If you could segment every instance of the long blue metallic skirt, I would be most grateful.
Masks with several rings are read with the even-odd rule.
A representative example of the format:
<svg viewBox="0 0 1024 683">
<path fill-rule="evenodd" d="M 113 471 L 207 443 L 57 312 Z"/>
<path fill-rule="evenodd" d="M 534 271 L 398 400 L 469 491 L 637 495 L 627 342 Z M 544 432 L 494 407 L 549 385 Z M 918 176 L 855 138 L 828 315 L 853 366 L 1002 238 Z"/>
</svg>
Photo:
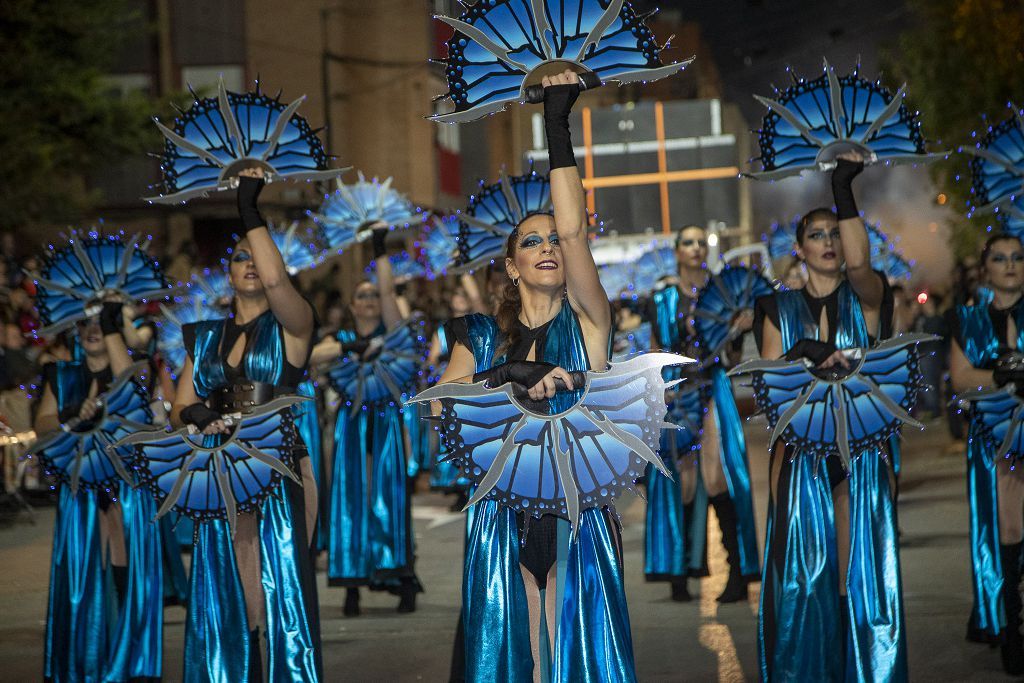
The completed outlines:
<svg viewBox="0 0 1024 683">
<path fill-rule="evenodd" d="M 467 681 L 533 681 L 533 666 L 543 666 L 542 680 L 565 681 L 635 681 L 635 668 L 621 565 L 621 550 L 612 523 L 602 511 L 593 509 L 582 512 L 578 536 L 565 548 L 559 548 L 559 588 L 561 599 L 552 661 L 532 662 L 529 616 L 519 559 L 519 540 L 515 513 L 491 500 L 477 504 L 467 542 L 463 588 L 463 611 Z"/>
<path fill-rule="evenodd" d="M 152 521 L 157 511 L 156 501 L 147 490 L 134 489 L 122 483 L 119 493 L 127 553 L 128 584 L 123 603 L 119 607 L 119 615 L 107 664 L 104 680 L 110 682 L 144 678 L 159 679 L 162 675 L 163 604 L 164 600 L 162 535 L 160 525 Z"/>
<path fill-rule="evenodd" d="M 970 619 L 971 626 L 996 637 L 1005 629 L 1006 619 L 1001 595 L 1003 582 L 1000 552 L 997 481 L 997 468 L 993 453 L 985 447 L 983 439 L 976 437 L 973 422 L 970 427 L 967 442 L 967 483 L 973 592 L 974 602 Z"/>
<path fill-rule="evenodd" d="M 113 612 L 113 590 L 102 565 L 99 513 L 96 492 L 81 490 L 73 496 L 68 486 L 59 486 L 53 545 L 45 641 L 44 679 L 60 683 L 101 682 L 108 646 L 109 620 Z"/>
<path fill-rule="evenodd" d="M 175 604 L 184 605 L 187 599 L 188 589 L 188 576 L 181 555 L 180 539 L 175 524 L 170 515 L 165 515 L 158 520 L 161 547 L 162 547 L 164 587 L 163 594 L 164 604 Z M 189 545 L 191 548 L 191 534 L 192 526 L 189 525 Z"/>
<path fill-rule="evenodd" d="M 411 512 L 407 478 L 402 416 L 396 407 L 386 407 L 374 414 L 364 411 L 351 418 L 343 404 L 339 412 L 336 425 L 334 467 L 331 490 L 328 578 L 330 585 L 353 586 L 377 584 L 402 576 L 413 576 Z"/>
<path fill-rule="evenodd" d="M 327 520 L 326 507 L 327 497 L 324 493 L 326 489 L 323 455 L 323 443 L 317 399 L 316 387 L 312 381 L 304 381 L 298 387 L 298 394 L 311 399 L 293 406 L 292 410 L 295 417 L 295 425 L 306 447 L 313 475 L 318 491 L 318 509 L 315 540 L 317 550 L 326 550 L 327 536 L 326 526 Z"/>
<path fill-rule="evenodd" d="M 688 576 L 686 543 L 687 537 L 684 510 L 679 479 L 670 479 L 660 474 L 650 463 L 646 471 L 646 494 L 647 502 L 645 516 L 645 576 L 647 581 L 667 581 Z"/>
</svg>

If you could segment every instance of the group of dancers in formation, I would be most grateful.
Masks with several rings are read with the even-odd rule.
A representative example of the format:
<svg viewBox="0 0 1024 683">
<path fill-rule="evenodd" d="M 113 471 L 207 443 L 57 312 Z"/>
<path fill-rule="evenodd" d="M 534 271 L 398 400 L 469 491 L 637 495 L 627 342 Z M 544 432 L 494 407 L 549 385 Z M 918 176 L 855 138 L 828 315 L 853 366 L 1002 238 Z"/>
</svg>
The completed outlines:
<svg viewBox="0 0 1024 683">
<path fill-rule="evenodd" d="M 907 653 L 898 546 L 899 431 L 917 392 L 915 340 L 894 339 L 894 298 L 887 277 L 872 268 L 871 244 L 852 189 L 867 160 L 857 150 L 838 154 L 831 174 L 832 208 L 813 208 L 798 223 L 793 247 L 806 275 L 802 288 L 773 287 L 729 315 L 727 343 L 708 340 L 693 309 L 712 279 L 705 229 L 683 226 L 674 236 L 677 273 L 662 280 L 649 297 L 650 350 L 658 363 L 637 370 L 610 357 L 616 322 L 591 251 L 590 222 L 568 122 L 580 89 L 577 75 L 570 71 L 544 77 L 543 116 L 548 147 L 550 203 L 518 215 L 495 260 L 509 277 L 492 314 L 466 311 L 438 328 L 434 357 L 447 362 L 435 385 L 418 399 L 442 431 L 436 465 L 466 483 L 467 509 L 461 612 L 452 671 L 470 681 L 630 681 L 636 678 L 615 495 L 642 477 L 646 488 L 645 575 L 669 584 L 671 600 L 691 600 L 689 579 L 707 575 L 707 512 L 714 510 L 730 570 L 719 603 L 747 601 L 749 583 L 760 581 L 759 671 L 762 680 L 907 680 Z M 121 241 L 108 278 L 88 255 L 115 242 L 83 239 L 66 249 L 94 289 L 74 292 L 54 255 L 39 282 L 42 317 L 74 338 L 74 359 L 49 365 L 35 427 L 41 439 L 32 449 L 56 478 L 57 503 L 45 647 L 45 678 L 55 681 L 128 681 L 162 677 L 162 606 L 175 600 L 186 605 L 184 676 L 187 681 L 325 680 L 314 565 L 326 550 L 328 584 L 346 587 L 344 614 L 359 615 L 359 589 L 366 587 L 394 592 L 401 613 L 415 610 L 417 592 L 408 447 L 425 428 L 413 402 L 342 394 L 337 410 L 333 460 L 321 458 L 322 435 L 310 365 L 332 364 L 331 385 L 385 388 L 408 357 L 394 351 L 397 336 L 418 334 L 400 309 L 387 243 L 389 223 L 380 216 L 362 227 L 373 250 L 375 279 L 359 282 L 350 296 L 351 325 L 316 344 L 318 315 L 296 288 L 257 202 L 269 175 L 257 164 L 236 174 L 239 237 L 226 260 L 232 296 L 228 315 L 182 326 L 183 357 L 167 426 L 154 425 L 149 390 L 160 384 L 151 349 L 160 330 L 132 317 L 131 304 L 160 291 L 132 289 L 137 248 Z M 1024 474 L 981 418 L 972 421 L 968 463 L 975 601 L 967 637 L 1000 645 L 1006 671 L 1024 674 L 1019 586 L 1024 534 Z M 954 387 L 975 392 L 979 415 L 987 402 L 1015 401 L 1014 386 L 1024 381 L 1024 245 L 1007 232 L 988 238 L 981 256 L 988 286 L 959 311 L 951 362 Z M 768 520 L 763 554 L 759 552 L 746 442 L 730 375 L 747 372 L 771 427 Z M 815 400 L 826 414 L 830 451 L 798 427 Z M 171 521 L 174 514 L 195 525 L 187 580 Z M 761 358 L 742 363 L 742 338 L 752 331 Z M 845 406 L 874 395 L 877 420 Z M 599 386 L 616 377 L 604 399 Z"/>
</svg>

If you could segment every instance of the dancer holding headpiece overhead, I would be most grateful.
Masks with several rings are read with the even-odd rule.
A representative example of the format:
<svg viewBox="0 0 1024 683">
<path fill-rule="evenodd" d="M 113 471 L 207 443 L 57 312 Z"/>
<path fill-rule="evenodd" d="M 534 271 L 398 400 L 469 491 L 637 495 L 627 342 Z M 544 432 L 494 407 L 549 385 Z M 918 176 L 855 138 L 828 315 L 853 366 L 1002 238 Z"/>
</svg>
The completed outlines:
<svg viewBox="0 0 1024 683">
<path fill-rule="evenodd" d="M 892 335 L 893 301 L 885 276 L 871 268 L 868 236 L 853 199 L 852 182 L 864 166 L 859 153 L 843 153 L 831 178 L 837 213 L 825 208 L 811 211 L 799 222 L 796 251 L 807 269 L 808 281 L 804 289 L 779 291 L 759 300 L 754 328 L 762 358 L 736 369 L 754 374 L 755 395 L 775 426 L 770 461 L 770 498 L 760 616 L 761 680 L 907 680 L 907 664 L 891 458 L 887 446 L 916 394 L 913 373 L 899 389 L 898 416 L 872 427 L 871 434 L 859 435 L 865 421 L 846 409 L 847 393 L 818 394 L 839 391 L 843 384 L 817 383 L 817 375 L 860 377 L 868 371 L 846 349 L 861 349 L 859 357 L 870 358 L 865 349 Z M 775 405 L 783 379 L 792 376 L 805 406 L 830 401 L 831 410 L 820 404 L 815 420 L 826 414 L 836 437 L 822 444 L 800 434 L 803 415 L 791 415 L 787 404 Z M 857 400 L 873 401 L 874 391 L 856 391 Z M 913 370 L 914 363 L 898 355 L 899 363 Z M 874 414 L 888 414 L 883 410 L 864 406 Z"/>
<path fill-rule="evenodd" d="M 1024 470 L 1018 463 L 1024 455 L 1019 412 L 1024 381 L 1024 249 L 1018 236 L 1002 233 L 989 237 L 981 253 L 981 265 L 987 282 L 974 303 L 957 307 L 950 364 L 953 388 L 971 408 L 967 452 L 971 550 L 974 603 L 967 630 L 967 640 L 979 642 L 1001 642 L 1003 670 L 1012 675 L 1024 674 L 1024 650 L 1021 638 L 1021 559 L 1024 531 Z"/>
</svg>

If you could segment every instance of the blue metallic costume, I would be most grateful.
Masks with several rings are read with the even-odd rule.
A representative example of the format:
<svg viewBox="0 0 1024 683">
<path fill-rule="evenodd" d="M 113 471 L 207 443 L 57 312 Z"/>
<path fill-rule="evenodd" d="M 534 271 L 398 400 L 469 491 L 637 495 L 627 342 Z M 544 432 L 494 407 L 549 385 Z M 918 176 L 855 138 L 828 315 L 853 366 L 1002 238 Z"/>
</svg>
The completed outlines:
<svg viewBox="0 0 1024 683">
<path fill-rule="evenodd" d="M 689 576 L 707 576 L 706 548 L 708 495 L 698 475 L 697 491 L 693 502 L 683 505 L 678 483 L 657 477 L 648 478 L 648 512 L 646 518 L 645 572 L 649 581 L 668 580 Z M 719 456 L 735 512 L 740 574 L 750 581 L 759 576 L 757 542 L 748 462 L 741 420 L 726 370 L 720 362 L 708 366 L 710 379 L 703 409 L 704 419 L 708 419 L 708 409 L 713 400 L 714 412 L 709 416 L 717 422 Z M 687 329 L 686 320 L 689 315 L 689 302 L 675 285 L 656 289 L 652 296 L 652 318 L 658 344 L 669 350 L 696 357 L 702 352 L 699 343 Z M 679 436 L 667 430 L 663 435 L 662 454 L 672 451 L 674 444 L 669 441 Z M 675 405 L 670 408 L 670 420 L 673 413 L 686 411 L 686 405 Z"/>
<path fill-rule="evenodd" d="M 794 680 L 907 681 L 907 658 L 894 496 L 890 480 L 893 475 L 886 448 L 871 448 L 851 453 L 849 472 L 844 472 L 838 457 L 829 456 L 821 463 L 818 455 L 787 446 L 773 451 L 771 472 L 780 472 L 769 506 L 759 621 L 760 673 L 763 681 Z M 848 281 L 843 281 L 833 293 L 822 299 L 812 299 L 804 290 L 782 291 L 758 301 L 756 331 L 767 314 L 780 331 L 784 353 L 802 338 L 819 339 L 821 309 L 827 310 L 831 340 L 839 349 L 870 347 L 876 339 L 890 336 L 892 331 L 892 294 L 887 288 L 876 334 L 868 330 L 859 300 Z M 849 565 L 846 577 L 840 580 L 832 489 L 846 478 L 849 483 Z"/>
<path fill-rule="evenodd" d="M 407 459 L 403 433 L 402 407 L 393 399 L 365 403 L 352 410 L 356 396 L 347 396 L 344 387 L 335 385 L 345 398 L 338 407 L 334 436 L 334 463 L 331 489 L 328 576 L 329 585 L 350 587 L 367 586 L 382 588 L 395 583 L 398 579 L 414 577 L 413 537 L 411 519 L 411 497 L 407 482 Z M 343 343 L 350 343 L 359 338 L 354 330 L 340 330 L 336 337 Z M 385 335 L 383 323 L 369 337 Z"/>
<path fill-rule="evenodd" d="M 586 680 L 635 681 L 633 650 L 626 603 L 617 523 L 612 508 L 592 508 L 582 511 L 574 539 L 565 520 L 557 520 L 550 526 L 557 557 L 553 559 L 557 573 L 557 629 L 550 644 L 541 639 L 541 662 L 533 662 L 527 601 L 522 575 L 519 521 L 514 510 L 488 498 L 473 506 L 466 552 L 463 581 L 466 681 L 498 680 L 532 682 L 534 666 L 540 667 L 541 680 L 568 681 Z M 538 358 L 571 371 L 587 371 L 589 363 L 578 319 L 566 301 L 549 326 Z M 473 353 L 477 371 L 483 371 L 505 360 L 494 356 L 501 339 L 495 319 L 480 313 L 464 317 L 464 337 L 457 331 L 457 339 Z M 552 413 L 565 411 L 578 401 L 581 391 L 566 392 L 550 398 Z M 546 516 L 532 522 L 542 533 Z"/>
<path fill-rule="evenodd" d="M 302 487 L 286 477 L 278 483 L 274 492 L 257 504 L 261 581 L 266 602 L 268 681 L 291 680 L 316 681 L 322 679 L 319 618 L 314 569 L 308 546 Z M 245 598 L 236 562 L 229 522 L 214 518 L 198 522 L 189 586 L 189 599 L 185 641 L 185 680 L 190 683 L 204 681 L 245 681 L 250 674 L 251 627 L 247 621 Z M 228 367 L 225 357 L 230 350 L 220 348 L 229 320 L 202 321 L 185 327 L 186 346 L 193 361 L 193 383 L 197 396 L 205 400 L 240 376 L 248 381 L 267 383 L 295 394 L 304 369 L 291 366 L 286 360 L 283 328 L 269 309 L 245 326 L 246 346 L 239 369 Z M 289 465 L 298 472 L 298 460 L 306 455 L 303 446 L 297 446 Z"/>
<path fill-rule="evenodd" d="M 967 444 L 967 480 L 970 517 L 970 539 L 974 601 L 969 627 L 973 631 L 992 637 L 999 636 L 1007 624 L 1002 595 L 1004 578 L 1001 564 L 997 484 L 997 460 L 992 441 L 982 437 L 983 426 L 972 409 Z M 1024 302 L 1019 302 L 1008 311 L 996 312 L 991 307 L 992 293 L 986 289 L 975 304 L 957 307 L 956 341 L 972 366 L 980 368 L 991 367 L 1004 346 L 1024 351 Z M 1015 323 L 1018 337 L 1012 340 L 1005 339 L 1007 317 Z M 994 323 L 993 314 L 1003 318 L 1000 326 Z"/>
</svg>

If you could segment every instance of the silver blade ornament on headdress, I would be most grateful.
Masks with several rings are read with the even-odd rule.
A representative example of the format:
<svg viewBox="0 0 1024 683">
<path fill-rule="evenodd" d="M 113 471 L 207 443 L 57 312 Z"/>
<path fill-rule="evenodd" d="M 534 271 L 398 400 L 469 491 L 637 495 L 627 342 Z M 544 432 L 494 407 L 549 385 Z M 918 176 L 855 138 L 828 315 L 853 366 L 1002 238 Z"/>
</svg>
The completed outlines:
<svg viewBox="0 0 1024 683">
<path fill-rule="evenodd" d="M 356 183 L 346 184 L 338 179 L 336 192 L 325 195 L 323 203 L 317 211 L 306 211 L 320 229 L 320 235 L 327 250 L 340 253 L 351 244 L 368 239 L 372 232 L 370 228 L 377 225 L 386 226 L 392 229 L 407 228 L 426 219 L 428 215 L 392 187 L 392 177 L 380 182 L 376 177 L 368 182 L 360 171 Z"/>
<path fill-rule="evenodd" d="M 660 46 L 645 22 L 648 15 L 639 15 L 626 0 L 488 0 L 468 7 L 458 19 L 441 15 L 435 17 L 455 30 L 447 45 L 445 72 L 449 90 L 437 99 L 447 99 L 454 110 L 431 117 L 434 121 L 454 123 L 470 121 L 503 110 L 511 103 L 525 99 L 528 82 L 537 70 L 553 63 L 563 63 L 596 75 L 600 80 L 622 84 L 660 79 L 682 71 L 694 58 L 665 65 L 659 55 L 667 46 Z"/>
<path fill-rule="evenodd" d="M 201 98 L 193 91 L 194 101 L 190 108 L 175 119 L 172 128 L 155 121 L 166 140 L 161 158 L 162 192 L 146 199 L 155 203 L 183 203 L 194 198 L 237 187 L 237 177 L 240 170 L 256 167 L 263 169 L 265 181 L 269 183 L 279 180 L 308 181 L 326 180 L 338 177 L 349 168 L 328 169 L 329 158 L 315 132 L 297 111 L 305 96 L 285 105 L 278 97 L 272 98 L 262 94 L 258 80 L 255 91 L 242 93 L 229 92 L 221 78 L 215 97 Z"/>
<path fill-rule="evenodd" d="M 970 165 L 972 173 L 972 200 L 969 204 L 968 217 L 973 216 L 977 211 L 995 214 L 1004 232 L 1020 237 L 1024 236 L 1024 110 L 1008 102 L 1011 115 L 999 124 L 989 127 L 984 137 L 972 146 L 964 146 L 962 150 L 973 155 Z M 976 132 L 971 137 L 978 138 Z"/>
</svg>

